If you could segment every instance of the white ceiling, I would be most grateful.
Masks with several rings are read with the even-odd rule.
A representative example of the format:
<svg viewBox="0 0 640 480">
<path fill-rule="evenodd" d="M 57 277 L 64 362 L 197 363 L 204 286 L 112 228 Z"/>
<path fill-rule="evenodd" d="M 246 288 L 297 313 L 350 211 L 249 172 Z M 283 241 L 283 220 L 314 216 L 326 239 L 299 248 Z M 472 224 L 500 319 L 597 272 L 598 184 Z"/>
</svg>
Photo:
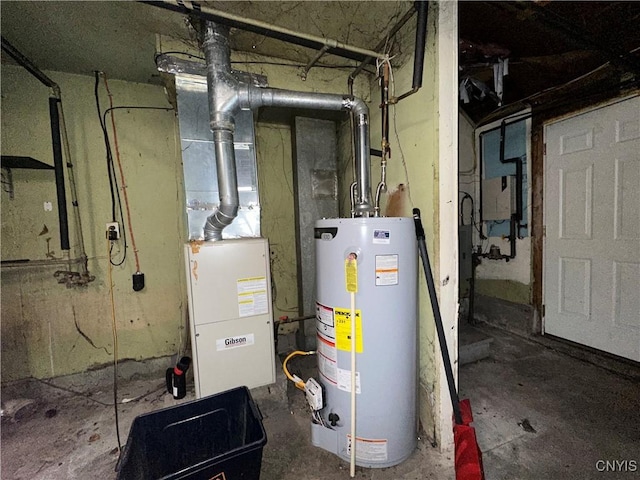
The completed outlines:
<svg viewBox="0 0 640 480">
<path fill-rule="evenodd" d="M 18 1 L 2 0 L 0 4 L 2 36 L 43 70 L 54 70 L 91 75 L 94 70 L 108 71 L 110 77 L 145 83 L 159 83 L 160 79 L 154 63 L 156 34 L 162 34 L 193 43 L 193 33 L 188 30 L 186 16 L 149 5 L 131 1 Z M 404 0 L 394 1 L 314 1 L 310 2 L 278 1 L 225 1 L 201 2 L 206 6 L 274 24 L 294 30 L 329 38 L 364 48 L 373 49 L 403 14 L 412 8 L 413 2 Z M 232 49 L 267 55 L 305 64 L 316 55 L 316 51 L 234 29 L 231 34 Z M 401 32 L 390 53 L 398 53 L 402 44 L 411 44 L 415 20 L 411 20 Z M 327 55 L 321 59 L 321 63 L 345 64 L 354 62 Z"/>
</svg>

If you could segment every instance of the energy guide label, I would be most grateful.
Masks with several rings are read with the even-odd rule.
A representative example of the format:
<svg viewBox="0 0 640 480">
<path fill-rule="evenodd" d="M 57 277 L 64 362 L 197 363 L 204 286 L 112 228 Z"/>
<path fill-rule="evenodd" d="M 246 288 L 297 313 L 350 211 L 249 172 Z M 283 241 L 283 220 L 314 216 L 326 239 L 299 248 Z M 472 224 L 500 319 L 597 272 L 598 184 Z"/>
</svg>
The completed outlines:
<svg viewBox="0 0 640 480">
<path fill-rule="evenodd" d="M 334 308 L 334 316 L 336 327 L 335 331 L 336 335 L 336 346 L 338 350 L 347 351 L 351 351 L 351 322 L 352 322 L 350 309 Z M 361 314 L 361 310 L 357 309 L 356 312 L 356 353 L 363 353 L 362 321 Z"/>
</svg>

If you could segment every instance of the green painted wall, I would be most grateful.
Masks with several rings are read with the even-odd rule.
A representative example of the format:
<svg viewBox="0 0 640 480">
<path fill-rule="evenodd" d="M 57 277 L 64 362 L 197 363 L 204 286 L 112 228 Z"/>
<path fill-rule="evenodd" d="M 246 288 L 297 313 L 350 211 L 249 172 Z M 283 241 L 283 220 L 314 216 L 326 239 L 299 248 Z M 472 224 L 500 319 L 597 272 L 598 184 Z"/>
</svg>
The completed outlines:
<svg viewBox="0 0 640 480">
<path fill-rule="evenodd" d="M 107 247 L 104 225 L 111 220 L 105 151 L 93 96 L 94 81 L 92 77 L 53 72 L 47 72 L 61 87 L 77 186 L 89 269 L 97 279 L 85 288 L 68 288 L 56 283 L 52 273 L 65 266 L 2 269 L 2 382 L 27 377 L 44 378 L 73 373 L 112 362 L 113 345 L 107 271 Z M 181 162 L 174 112 L 133 110 L 118 110 L 115 116 L 123 168 L 126 177 L 133 226 L 142 269 L 146 277 L 146 288 L 138 294 L 131 289 L 131 275 L 136 271 L 131 244 L 126 262 L 113 270 L 113 279 L 120 358 L 142 359 L 176 354 L 187 336 L 185 329 L 186 303 L 181 245 L 184 236 Z M 14 174 L 15 199 L 11 200 L 6 192 L 2 191 L 2 260 L 31 259 L 61 258 L 58 229 L 54 179 L 52 172 L 15 169 Z M 52 165 L 48 109 L 48 90 L 19 67 L 2 66 L 2 154 L 31 156 Z M 115 105 L 169 106 L 162 87 L 111 80 L 109 84 Z M 76 234 L 71 221 L 72 258 L 78 254 Z M 108 105 L 108 98 L 101 85 L 102 109 Z M 53 202 L 53 210 L 46 213 L 43 204 Z M 48 233 L 41 235 L 45 225 Z"/>
<path fill-rule="evenodd" d="M 434 240 L 438 235 L 439 222 L 438 187 L 438 166 L 439 156 L 438 133 L 438 75 L 436 35 L 437 6 L 432 3 L 430 8 L 423 83 L 423 87 L 415 94 L 403 100 L 390 110 L 390 140 L 392 155 L 387 167 L 387 182 L 390 193 L 401 184 L 406 186 L 401 210 L 404 216 L 411 216 L 414 206 L 421 210 L 434 277 L 438 278 L 438 259 L 439 246 Z M 431 438 L 435 437 L 439 396 L 440 391 L 435 349 L 436 337 L 432 312 L 423 271 L 419 268 L 419 365 L 420 387 L 420 418 L 426 434 Z M 413 69 L 412 61 L 394 71 L 395 94 L 399 95 L 411 89 Z M 380 148 L 381 113 L 376 104 L 371 104 L 371 144 L 373 148 Z M 372 182 L 374 189 L 379 180 L 379 168 L 374 166 Z M 385 194 L 381 208 L 383 213 L 391 198 Z M 379 88 L 376 83 L 372 82 L 371 90 Z M 374 157 L 374 164 L 380 160 Z"/>
<path fill-rule="evenodd" d="M 61 267 L 2 269 L 2 381 L 30 377 L 45 378 L 73 373 L 111 363 L 113 348 L 107 270 L 105 224 L 111 220 L 105 152 L 93 96 L 94 78 L 49 71 L 50 76 L 61 86 L 77 184 L 89 269 L 97 279 L 84 289 L 69 289 L 57 284 L 52 274 Z M 137 294 L 131 290 L 131 274 L 135 272 L 131 245 L 127 262 L 113 271 L 120 358 L 146 359 L 173 354 L 183 350 L 188 336 L 182 245 L 186 237 L 180 146 L 174 112 L 120 110 L 115 113 L 118 137 L 131 205 L 133 226 L 147 287 Z M 289 125 L 259 122 L 256 128 L 263 235 L 270 239 L 272 255 L 271 261 L 275 290 L 274 315 L 297 315 L 297 282 L 293 196 L 291 129 Z M 9 200 L 7 192 L 2 192 L 2 260 L 60 257 L 53 173 L 46 171 L 14 170 L 15 200 Z M 52 165 L 47 89 L 19 67 L 6 66 L 2 73 L 2 154 L 32 156 Z M 348 71 L 313 69 L 303 82 L 298 68 L 250 63 L 234 67 L 267 75 L 271 87 L 337 93 L 346 91 Z M 115 105 L 137 105 L 170 106 L 162 87 L 113 80 L 109 82 Z M 368 76 L 362 75 L 356 84 L 357 95 L 369 98 Z M 235 61 L 248 62 L 273 60 L 246 54 L 234 54 Z M 72 258 L 78 254 L 76 236 L 72 228 Z M 101 107 L 108 107 L 108 98 L 101 85 Z M 43 202 L 52 201 L 54 211 L 44 212 Z M 46 224 L 49 233 L 39 236 Z M 297 328 L 294 324 L 282 330 Z"/>
<path fill-rule="evenodd" d="M 76 176 L 89 268 L 97 280 L 84 289 L 68 289 L 56 283 L 52 276 L 57 267 L 6 270 L 2 272 L 2 381 L 32 376 L 42 378 L 78 372 L 112 362 L 113 348 L 107 277 L 105 223 L 110 221 L 110 204 L 103 143 L 95 109 L 92 77 L 50 72 L 51 77 L 61 85 Z M 119 142 L 131 204 L 133 225 L 147 287 L 138 294 L 131 290 L 131 275 L 135 270 L 131 248 L 126 264 L 113 270 L 120 358 L 146 359 L 177 353 L 186 340 L 186 306 L 182 251 L 185 236 L 182 173 L 176 120 L 172 112 L 121 110 L 116 113 Z M 391 140 L 393 153 L 388 172 L 389 186 L 408 185 L 406 215 L 414 205 L 422 209 L 432 259 L 438 255 L 433 239 L 437 232 L 437 94 L 434 27 L 430 29 L 426 59 L 424 86 L 420 92 L 397 105 L 395 126 L 400 142 L 395 138 L 393 118 Z M 259 122 L 256 129 L 263 233 L 271 241 L 273 281 L 276 288 L 274 315 L 296 314 L 297 290 L 290 125 Z M 14 171 L 16 199 L 9 201 L 7 193 L 2 192 L 2 259 L 60 257 L 52 172 Z M 52 164 L 46 89 L 18 67 L 4 66 L 2 76 L 2 154 L 29 155 Z M 266 74 L 272 87 L 332 93 L 347 92 L 347 71 L 313 69 L 304 82 L 297 68 L 258 64 L 237 64 L 233 67 Z M 432 430 L 437 377 L 435 373 L 434 330 L 425 285 L 420 281 L 420 365 L 422 392 L 422 418 L 427 432 Z M 115 104 L 169 106 L 162 87 L 111 80 L 110 84 Z M 398 95 L 410 88 L 412 67 L 410 63 L 394 72 Z M 348 137 L 344 123 L 340 135 L 341 170 L 350 172 Z M 356 83 L 355 94 L 370 102 L 375 85 L 363 74 Z M 371 103 L 372 146 L 378 149 L 380 117 L 376 102 Z M 343 213 L 348 215 L 348 182 L 341 182 L 341 193 Z M 236 61 L 268 60 L 245 54 L 233 54 Z M 43 202 L 53 201 L 53 212 L 44 212 Z M 373 186 L 378 182 L 379 168 L 373 165 Z M 101 87 L 103 109 L 108 100 Z M 76 256 L 74 231 L 70 232 Z M 49 233 L 39 236 L 46 224 Z"/>
<path fill-rule="evenodd" d="M 512 280 L 484 279 L 477 279 L 475 285 L 476 293 L 478 294 L 501 299 L 516 303 L 529 305 L 531 302 L 531 285 L 525 284 Z"/>
<path fill-rule="evenodd" d="M 296 240 L 293 186 L 291 129 L 288 125 L 257 123 L 256 133 L 259 191 L 262 216 L 261 228 L 263 236 L 269 239 L 271 256 L 272 294 L 275 319 L 285 314 L 292 317 L 298 316 L 298 291 L 296 257 Z M 296 328 L 296 323 L 282 326 L 280 332 L 290 331 Z"/>
</svg>

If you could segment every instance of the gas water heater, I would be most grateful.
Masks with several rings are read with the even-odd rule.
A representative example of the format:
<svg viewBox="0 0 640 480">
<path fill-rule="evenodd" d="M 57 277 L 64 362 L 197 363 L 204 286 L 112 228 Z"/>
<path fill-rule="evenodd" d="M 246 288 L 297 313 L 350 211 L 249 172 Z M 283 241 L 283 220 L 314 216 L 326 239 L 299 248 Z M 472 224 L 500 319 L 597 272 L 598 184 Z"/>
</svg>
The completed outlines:
<svg viewBox="0 0 640 480">
<path fill-rule="evenodd" d="M 356 255 L 358 288 L 355 297 L 356 335 L 356 464 L 365 467 L 389 467 L 400 463 L 412 453 L 417 443 L 416 397 L 417 393 L 417 269 L 416 240 L 413 218 L 360 217 L 319 220 L 315 227 L 316 269 L 316 316 L 319 381 L 324 391 L 324 402 L 312 425 L 312 443 L 346 460 L 350 460 L 351 384 L 351 295 L 345 286 L 345 260 L 352 254 Z"/>
</svg>

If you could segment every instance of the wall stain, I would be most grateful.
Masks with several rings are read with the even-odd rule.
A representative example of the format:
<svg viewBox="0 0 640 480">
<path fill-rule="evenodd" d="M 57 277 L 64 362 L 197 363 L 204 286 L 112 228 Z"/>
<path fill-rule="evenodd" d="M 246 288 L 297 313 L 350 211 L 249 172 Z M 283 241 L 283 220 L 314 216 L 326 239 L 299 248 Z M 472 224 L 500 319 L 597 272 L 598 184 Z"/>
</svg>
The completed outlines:
<svg viewBox="0 0 640 480">
<path fill-rule="evenodd" d="M 390 217 L 398 217 L 409 216 L 407 212 L 407 190 L 404 184 L 400 183 L 395 190 L 388 192 L 388 197 L 386 207 L 385 216 Z"/>
<path fill-rule="evenodd" d="M 198 276 L 197 272 L 198 266 L 198 262 L 194 260 L 192 270 L 192 274 L 196 281 L 198 280 Z"/>
</svg>

